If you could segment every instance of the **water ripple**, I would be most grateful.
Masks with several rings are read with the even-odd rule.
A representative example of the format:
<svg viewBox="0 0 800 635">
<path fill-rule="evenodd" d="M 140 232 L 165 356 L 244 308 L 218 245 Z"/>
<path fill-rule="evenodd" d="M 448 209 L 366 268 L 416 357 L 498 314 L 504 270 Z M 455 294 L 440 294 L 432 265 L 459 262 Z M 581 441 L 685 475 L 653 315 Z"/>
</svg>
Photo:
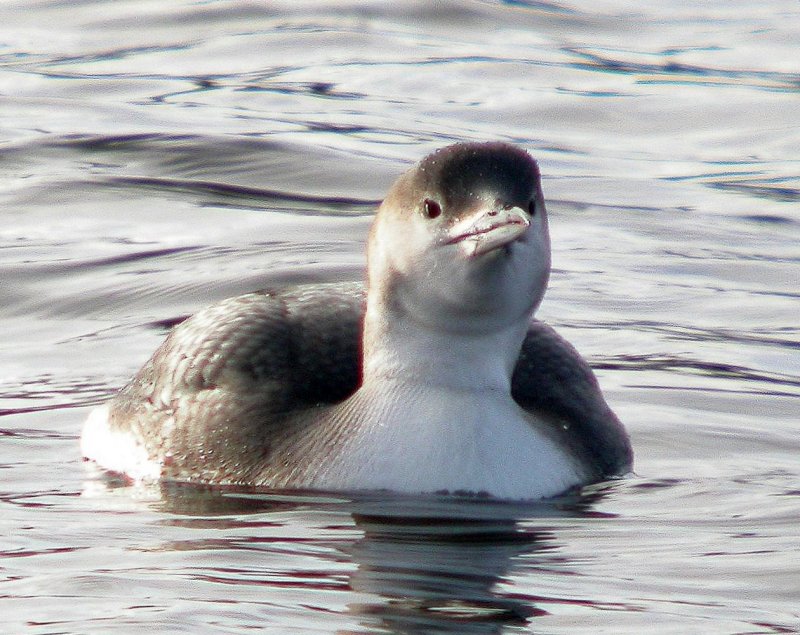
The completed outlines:
<svg viewBox="0 0 800 635">
<path fill-rule="evenodd" d="M 573 63 L 576 67 L 605 72 L 632 75 L 641 83 L 700 84 L 718 84 L 745 85 L 752 88 L 774 91 L 791 92 L 800 92 L 800 74 L 783 72 L 761 70 L 757 71 L 707 67 L 677 62 L 667 58 L 658 62 L 646 63 L 614 58 L 585 48 L 570 47 L 564 49 L 585 61 Z M 668 55 L 672 52 L 664 51 L 661 56 Z"/>
</svg>

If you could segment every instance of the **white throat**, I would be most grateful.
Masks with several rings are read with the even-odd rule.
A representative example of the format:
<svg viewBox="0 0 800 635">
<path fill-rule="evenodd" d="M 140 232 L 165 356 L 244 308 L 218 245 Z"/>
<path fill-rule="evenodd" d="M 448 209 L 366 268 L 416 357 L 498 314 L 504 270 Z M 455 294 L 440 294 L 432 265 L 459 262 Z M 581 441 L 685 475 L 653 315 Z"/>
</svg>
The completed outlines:
<svg viewBox="0 0 800 635">
<path fill-rule="evenodd" d="M 386 315 L 383 307 L 368 306 L 364 336 L 364 384 L 387 383 L 419 384 L 423 386 L 474 392 L 497 391 L 510 395 L 511 378 L 528 325 L 528 320 L 524 319 L 503 328 L 492 329 L 480 334 L 455 330 L 444 332 L 425 327 L 407 316 L 391 318 Z"/>
</svg>

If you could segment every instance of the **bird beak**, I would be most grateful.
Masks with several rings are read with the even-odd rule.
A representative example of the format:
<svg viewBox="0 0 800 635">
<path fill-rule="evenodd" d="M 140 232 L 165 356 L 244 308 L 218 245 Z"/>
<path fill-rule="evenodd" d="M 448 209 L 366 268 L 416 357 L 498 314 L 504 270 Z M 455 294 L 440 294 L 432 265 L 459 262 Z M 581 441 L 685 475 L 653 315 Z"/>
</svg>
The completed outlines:
<svg viewBox="0 0 800 635">
<path fill-rule="evenodd" d="M 461 244 L 467 257 L 477 257 L 509 244 L 513 242 L 523 235 L 530 225 L 531 221 L 527 212 L 519 207 L 511 207 L 507 209 L 482 209 L 453 225 L 447 233 L 444 244 Z"/>
</svg>

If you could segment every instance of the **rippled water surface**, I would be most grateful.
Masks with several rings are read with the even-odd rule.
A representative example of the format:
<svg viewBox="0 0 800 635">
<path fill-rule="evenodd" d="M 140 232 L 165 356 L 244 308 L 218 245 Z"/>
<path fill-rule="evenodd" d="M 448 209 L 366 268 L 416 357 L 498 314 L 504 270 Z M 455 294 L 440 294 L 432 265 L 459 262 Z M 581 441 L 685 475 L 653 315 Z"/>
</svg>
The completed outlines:
<svg viewBox="0 0 800 635">
<path fill-rule="evenodd" d="M 346 633 L 800 633 L 800 64 L 797 52 L 800 6 L 795 0 L 680 2 L 551 2 L 288 3 L 34 0 L 0 3 L 0 594 L 1 630 L 11 633 L 203 632 Z M 434 148 L 456 140 L 513 140 L 539 159 L 551 217 L 555 272 L 539 315 L 557 327 L 594 365 L 609 400 L 632 434 L 637 475 L 552 503 L 523 505 L 470 500 L 133 487 L 107 478 L 79 458 L 78 432 L 90 407 L 115 393 L 163 338 L 168 323 L 218 299 L 277 283 L 361 278 L 364 240 L 373 209 L 396 174 Z"/>
</svg>

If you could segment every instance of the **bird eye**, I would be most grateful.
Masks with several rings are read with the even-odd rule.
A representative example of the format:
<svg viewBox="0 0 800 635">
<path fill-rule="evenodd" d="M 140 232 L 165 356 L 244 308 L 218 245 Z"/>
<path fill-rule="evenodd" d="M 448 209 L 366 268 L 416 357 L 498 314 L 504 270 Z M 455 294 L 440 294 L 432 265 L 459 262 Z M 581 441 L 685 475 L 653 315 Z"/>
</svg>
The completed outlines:
<svg viewBox="0 0 800 635">
<path fill-rule="evenodd" d="M 535 216 L 536 208 L 536 203 L 535 199 L 532 199 L 529 204 L 528 209 L 529 214 L 531 217 Z"/>
<path fill-rule="evenodd" d="M 440 205 L 436 201 L 429 199 L 425 199 L 423 206 L 423 212 L 427 219 L 434 219 L 441 215 L 442 210 Z"/>
</svg>

